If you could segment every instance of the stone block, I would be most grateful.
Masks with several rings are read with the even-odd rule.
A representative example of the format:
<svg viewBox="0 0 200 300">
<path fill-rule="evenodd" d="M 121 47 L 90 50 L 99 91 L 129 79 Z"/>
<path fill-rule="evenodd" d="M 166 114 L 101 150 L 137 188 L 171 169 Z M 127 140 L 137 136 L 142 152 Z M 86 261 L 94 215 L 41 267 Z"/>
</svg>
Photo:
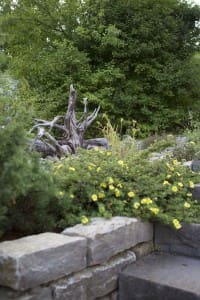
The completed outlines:
<svg viewBox="0 0 200 300">
<path fill-rule="evenodd" d="M 110 296 L 104 296 L 106 297 L 97 298 L 94 300 L 110 300 Z"/>
<path fill-rule="evenodd" d="M 171 255 L 167 253 L 163 253 L 159 254 L 152 254 L 125 268 L 120 275 L 119 282 L 119 300 L 161 300 L 159 299 L 167 300 L 200 300 L 200 287 L 199 283 L 200 269 L 200 260 L 195 258 L 186 257 L 186 256 Z"/>
<path fill-rule="evenodd" d="M 151 253 L 152 251 L 153 253 L 154 248 L 153 241 L 151 241 L 147 242 L 141 243 L 137 245 L 131 249 L 135 254 L 137 259 L 138 259 L 147 255 Z"/>
<path fill-rule="evenodd" d="M 93 300 L 96 298 L 106 296 L 110 293 L 114 291 L 118 288 L 118 278 L 119 274 L 123 269 L 125 267 L 135 262 L 136 258 L 134 253 L 129 251 L 126 252 L 118 255 L 110 260 L 109 262 L 97 267 L 93 267 L 91 270 L 92 274 L 92 277 L 90 283 L 88 287 L 88 300 Z"/>
<path fill-rule="evenodd" d="M 65 299 L 74 300 L 88 300 L 87 297 L 87 291 L 88 285 L 91 279 L 91 272 L 89 272 L 86 268 L 86 270 L 79 272 L 75 274 L 62 279 L 52 285 L 53 295 L 53 299 L 56 300 L 67 300 Z"/>
<path fill-rule="evenodd" d="M 8 241 L 0 243 L 0 285 L 10 287 L 17 290 L 25 290 L 62 277 L 67 274 L 78 271 L 86 267 L 86 239 L 79 237 L 71 237 L 53 233 L 42 233 L 44 234 L 33 235 L 12 241 Z"/>
<path fill-rule="evenodd" d="M 120 217 L 114 217 L 108 220 L 103 218 L 96 218 L 92 219 L 91 223 L 85 225 L 79 224 L 73 227 L 65 229 L 63 232 L 64 235 L 77 236 L 84 237 L 88 239 L 88 266 L 100 264 L 108 260 L 116 254 L 135 246 L 139 243 L 148 241 L 152 240 L 153 236 L 153 229 L 152 224 L 142 222 L 134 218 Z"/>
<path fill-rule="evenodd" d="M 118 255 L 110 260 L 106 263 L 98 266 L 94 266 L 61 280 L 56 283 L 52 285 L 54 300 L 64 300 L 68 299 L 73 300 L 94 300 L 99 298 L 106 297 L 112 292 L 116 290 L 118 285 L 118 277 L 119 273 L 123 270 L 123 268 L 134 262 L 136 258 L 133 252 L 128 251 Z"/>
<path fill-rule="evenodd" d="M 183 162 L 183 166 L 190 168 L 191 168 L 192 164 L 192 161 L 185 161 L 187 162 Z"/>
<path fill-rule="evenodd" d="M 47 287 L 41 287 L 35 288 L 26 292 L 21 292 L 7 288 L 0 287 L 0 299 L 3 300 L 52 300 L 52 296 L 51 289 Z"/>
<path fill-rule="evenodd" d="M 200 257 L 200 224 L 182 224 L 182 228 L 180 230 L 176 230 L 168 226 L 163 225 L 159 224 L 155 224 L 155 245 L 159 250 L 171 253 L 175 253 L 194 257 Z"/>
<path fill-rule="evenodd" d="M 197 172 L 199 172 L 200 170 L 200 160 L 193 160 L 192 163 L 191 167 L 192 171 Z"/>
<path fill-rule="evenodd" d="M 110 295 L 110 300 L 118 300 L 118 292 L 116 291 L 114 292 Z"/>
<path fill-rule="evenodd" d="M 193 189 L 191 189 L 192 194 L 192 198 L 195 200 L 196 200 L 200 201 L 200 184 L 195 184 Z"/>
</svg>

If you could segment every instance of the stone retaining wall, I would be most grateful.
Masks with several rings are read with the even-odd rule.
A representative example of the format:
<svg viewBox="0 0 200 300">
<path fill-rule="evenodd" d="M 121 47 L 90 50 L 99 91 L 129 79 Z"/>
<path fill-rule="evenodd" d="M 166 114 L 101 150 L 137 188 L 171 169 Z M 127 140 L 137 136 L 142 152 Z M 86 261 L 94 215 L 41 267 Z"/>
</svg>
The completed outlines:
<svg viewBox="0 0 200 300">
<path fill-rule="evenodd" d="M 152 224 L 141 222 L 134 218 L 119 217 L 115 217 L 109 220 L 101 218 L 94 218 L 90 224 L 86 225 L 78 225 L 64 230 L 61 234 L 51 233 L 46 233 L 30 236 L 16 240 L 4 242 L 0 243 L 0 300 L 9 300 L 13 299 L 18 300 L 117 300 L 118 279 L 118 275 L 124 267 L 134 262 L 137 258 L 152 252 L 153 227 Z"/>
<path fill-rule="evenodd" d="M 176 230 L 171 227 L 156 223 L 155 226 L 155 246 L 158 250 L 166 252 L 184 255 L 194 257 L 200 258 L 200 224 L 182 224 L 182 228 L 180 230 Z"/>
</svg>

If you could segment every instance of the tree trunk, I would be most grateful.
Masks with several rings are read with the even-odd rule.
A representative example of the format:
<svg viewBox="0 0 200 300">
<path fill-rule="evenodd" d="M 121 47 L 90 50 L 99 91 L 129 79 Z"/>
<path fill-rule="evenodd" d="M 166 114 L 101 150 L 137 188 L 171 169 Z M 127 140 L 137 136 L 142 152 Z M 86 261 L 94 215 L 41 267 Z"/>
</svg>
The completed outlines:
<svg viewBox="0 0 200 300">
<path fill-rule="evenodd" d="M 79 122 L 76 118 L 75 112 L 77 100 L 77 94 L 73 86 L 74 85 L 70 85 L 69 98 L 68 103 L 68 107 L 65 116 L 56 116 L 52 121 L 48 121 L 39 119 L 35 119 L 36 123 L 30 131 L 31 132 L 37 129 L 36 139 L 32 140 L 31 149 L 38 151 L 42 153 L 44 157 L 49 156 L 53 156 L 62 157 L 60 156 L 76 153 L 76 149 L 80 147 L 88 149 L 94 148 L 95 146 L 102 147 L 108 149 L 109 145 L 107 139 L 103 138 L 92 139 L 88 140 L 84 140 L 84 135 L 87 129 L 96 118 L 98 114 L 100 107 L 94 110 L 94 112 L 90 115 L 88 115 L 87 108 L 87 98 L 84 98 L 84 111 L 82 116 Z M 55 130 L 59 131 L 61 135 L 59 138 L 55 138 L 53 132 Z"/>
</svg>

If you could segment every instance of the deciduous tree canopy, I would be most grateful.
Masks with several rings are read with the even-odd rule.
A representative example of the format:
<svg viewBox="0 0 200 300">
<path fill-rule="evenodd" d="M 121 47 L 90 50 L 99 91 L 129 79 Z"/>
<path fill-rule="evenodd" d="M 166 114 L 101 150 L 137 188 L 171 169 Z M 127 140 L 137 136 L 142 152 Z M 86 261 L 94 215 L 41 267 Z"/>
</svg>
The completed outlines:
<svg viewBox="0 0 200 300">
<path fill-rule="evenodd" d="M 198 50 L 200 9 L 198 6 L 191 6 L 186 1 L 174 0 L 67 0 L 63 1 L 53 0 L 19 0 L 15 2 L 7 0 L 1 0 L 1 46 L 10 58 L 10 67 L 16 76 L 25 79 L 31 90 L 37 94 L 37 104 L 43 112 L 43 116 L 48 117 L 63 112 L 66 105 L 67 91 L 69 84 L 73 82 L 82 96 L 91 99 L 94 106 L 101 104 L 101 112 L 106 112 L 115 120 L 122 118 L 127 120 L 126 128 L 131 122 L 135 118 L 144 132 L 168 129 L 181 126 L 188 115 L 188 111 L 196 110 L 197 105 L 200 101 L 198 79 L 198 74 L 199 63 L 191 61 L 193 54 Z"/>
</svg>

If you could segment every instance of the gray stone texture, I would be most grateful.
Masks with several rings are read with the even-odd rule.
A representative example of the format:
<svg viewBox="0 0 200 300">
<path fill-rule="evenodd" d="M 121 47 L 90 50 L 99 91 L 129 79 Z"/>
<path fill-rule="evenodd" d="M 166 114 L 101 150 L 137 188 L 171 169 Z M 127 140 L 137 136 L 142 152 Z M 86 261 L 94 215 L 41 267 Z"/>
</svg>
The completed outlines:
<svg viewBox="0 0 200 300">
<path fill-rule="evenodd" d="M 199 172 L 200 170 L 200 160 L 193 160 L 192 163 L 191 167 L 192 171 L 197 172 Z"/>
<path fill-rule="evenodd" d="M 200 184 L 195 184 L 193 189 L 191 189 L 192 197 L 195 201 L 196 200 L 200 201 Z"/>
<path fill-rule="evenodd" d="M 73 272 L 76 272 L 86 267 L 86 239 L 79 237 L 71 237 L 53 233 L 44 233 L 42 234 L 34 235 L 12 241 L 8 241 L 0 243 L 0 285 L 7 286 L 17 290 L 25 290 L 53 280 L 55 280 Z"/>
<path fill-rule="evenodd" d="M 120 274 L 119 287 L 119 300 L 161 300 L 159 299 L 168 300 L 200 300 L 200 286 L 199 282 L 200 274 L 200 260 L 188 257 L 180 256 L 176 256 L 168 254 L 152 254 L 140 260 L 124 269 L 124 271 Z"/>
<path fill-rule="evenodd" d="M 136 258 L 133 252 L 128 251 L 118 255 L 110 260 L 106 263 L 102 265 L 96 266 L 91 267 L 72 276 L 69 276 L 65 279 L 63 279 L 56 283 L 52 285 L 54 300 L 94 300 L 99 298 L 106 297 L 112 292 L 116 290 L 118 286 L 118 276 L 122 269 L 128 265 L 134 262 Z M 115 300 L 114 296 L 115 294 L 114 292 L 111 300 Z"/>
<path fill-rule="evenodd" d="M 187 162 L 183 162 L 183 166 L 190 168 L 191 168 L 192 164 L 192 161 L 185 161 Z"/>
<path fill-rule="evenodd" d="M 136 244 L 152 240 L 153 236 L 153 228 L 152 224 L 148 223 L 141 222 L 134 218 L 120 217 L 114 217 L 109 220 L 102 218 L 96 218 L 92 219 L 91 223 L 84 225 L 80 224 L 62 231 L 64 235 L 79 236 L 84 237 L 88 239 L 88 265 L 92 266 L 93 265 L 100 264 L 106 261 L 112 257 L 116 254 L 135 246 Z"/>
<path fill-rule="evenodd" d="M 159 224 L 155 224 L 155 245 L 159 250 L 164 251 L 171 253 L 175 253 L 194 257 L 199 257 L 200 259 L 200 224 L 182 224 L 182 228 L 180 230 L 176 230 L 168 226 L 163 225 Z"/>
<path fill-rule="evenodd" d="M 13 290 L 9 288 L 6 288 L 0 287 L 0 300 L 53 300 L 52 297 L 51 289 L 47 287 L 41 287 L 35 288 L 32 290 L 25 292 L 21 292 Z"/>
<path fill-rule="evenodd" d="M 114 292 L 110 295 L 110 300 L 118 300 L 118 291 L 116 291 Z"/>
<path fill-rule="evenodd" d="M 62 279 L 52 284 L 53 295 L 53 299 L 58 300 L 87 300 L 87 286 L 91 279 L 91 272 L 89 272 L 87 268 L 86 270 L 79 272 L 75 274 Z"/>
<path fill-rule="evenodd" d="M 93 267 L 92 272 L 92 276 L 88 290 L 88 300 L 92 300 L 98 297 L 106 296 L 108 294 L 117 289 L 118 285 L 118 278 L 119 274 L 125 266 L 129 265 L 134 262 L 136 259 L 134 252 L 128 252 L 121 254 L 118 255 L 110 260 L 109 263 L 105 263 L 104 265 L 97 267 L 98 268 Z"/>
<path fill-rule="evenodd" d="M 97 298 L 94 300 L 110 300 L 110 296 L 104 296 L 106 297 Z"/>
<path fill-rule="evenodd" d="M 153 253 L 154 248 L 153 241 L 151 241 L 147 242 L 141 243 L 137 245 L 131 249 L 135 254 L 137 259 L 138 259 L 147 255 L 151 253 L 152 251 Z"/>
</svg>

